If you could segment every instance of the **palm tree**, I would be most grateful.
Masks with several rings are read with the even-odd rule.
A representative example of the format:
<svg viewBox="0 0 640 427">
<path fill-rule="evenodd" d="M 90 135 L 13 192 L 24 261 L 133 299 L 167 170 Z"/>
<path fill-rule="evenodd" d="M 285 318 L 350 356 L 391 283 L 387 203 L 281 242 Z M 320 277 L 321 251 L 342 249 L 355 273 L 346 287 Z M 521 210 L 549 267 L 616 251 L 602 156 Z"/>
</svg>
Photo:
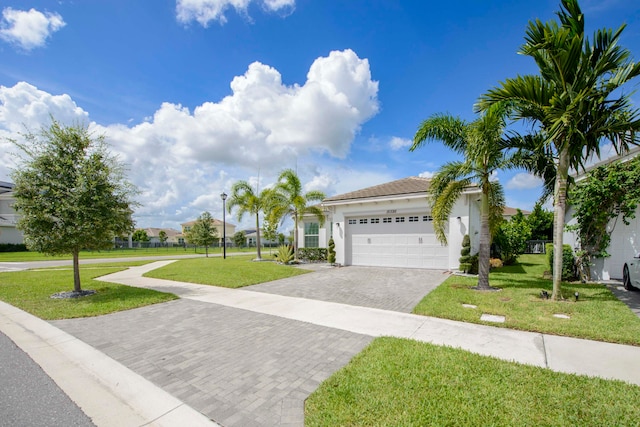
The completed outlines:
<svg viewBox="0 0 640 427">
<path fill-rule="evenodd" d="M 520 76 L 505 81 L 481 97 L 475 109 L 482 111 L 498 103 L 509 103 L 513 108 L 511 117 L 532 123 L 535 127 L 531 134 L 519 140 L 538 141 L 533 147 L 533 157 L 550 159 L 545 164 L 553 164 L 553 170 L 539 170 L 535 161 L 529 164 L 534 172 L 546 178 L 554 176 L 554 221 L 553 300 L 561 299 L 562 248 L 569 169 L 584 168 L 584 162 L 594 155 L 599 156 L 601 142 L 605 139 L 611 142 L 618 153 L 627 151 L 630 144 L 639 144 L 640 112 L 632 108 L 630 97 L 621 88 L 640 73 L 640 64 L 632 62 L 630 52 L 617 44 L 625 25 L 615 31 L 602 29 L 595 32 L 592 43 L 584 33 L 584 17 L 576 0 L 562 0 L 561 10 L 557 13 L 560 23 L 553 21 L 543 23 L 537 20 L 528 24 L 525 41 L 519 53 L 533 57 L 541 74 Z"/>
<path fill-rule="evenodd" d="M 294 171 L 290 169 L 286 169 L 279 174 L 277 182 L 273 189 L 270 199 L 270 214 L 272 218 L 278 221 L 290 216 L 294 222 L 294 260 L 297 261 L 298 236 L 298 223 L 302 216 L 306 214 L 314 215 L 318 220 L 320 227 L 324 225 L 325 216 L 322 210 L 319 206 L 315 205 L 308 206 L 308 202 L 320 202 L 326 197 L 323 192 L 315 190 L 310 191 L 303 194 L 303 191 L 300 179 Z"/>
<path fill-rule="evenodd" d="M 237 217 L 240 222 L 245 213 L 247 213 L 255 215 L 256 225 L 256 234 L 257 260 L 261 260 L 260 220 L 259 213 L 264 210 L 269 194 L 270 190 L 266 189 L 258 194 L 248 182 L 244 181 L 239 181 L 233 184 L 231 191 L 231 195 L 227 203 L 227 210 L 230 214 L 234 207 L 238 207 Z"/>
<path fill-rule="evenodd" d="M 502 147 L 503 131 L 506 125 L 505 121 L 506 111 L 500 107 L 491 109 L 471 123 L 449 115 L 437 114 L 428 118 L 422 123 L 415 136 L 410 152 L 422 146 L 426 141 L 437 140 L 441 141 L 448 147 L 464 156 L 464 161 L 453 161 L 442 166 L 432 178 L 428 192 L 432 205 L 432 214 L 434 221 L 434 230 L 439 241 L 447 244 L 445 228 L 453 206 L 463 192 L 471 186 L 476 185 L 481 189 L 481 220 L 479 250 L 479 269 L 477 290 L 491 290 L 489 283 L 490 253 L 491 235 L 501 220 L 504 207 L 504 196 L 502 186 L 496 181 L 492 181 L 491 177 L 497 170 L 508 166 L 508 159 L 503 155 Z"/>
</svg>

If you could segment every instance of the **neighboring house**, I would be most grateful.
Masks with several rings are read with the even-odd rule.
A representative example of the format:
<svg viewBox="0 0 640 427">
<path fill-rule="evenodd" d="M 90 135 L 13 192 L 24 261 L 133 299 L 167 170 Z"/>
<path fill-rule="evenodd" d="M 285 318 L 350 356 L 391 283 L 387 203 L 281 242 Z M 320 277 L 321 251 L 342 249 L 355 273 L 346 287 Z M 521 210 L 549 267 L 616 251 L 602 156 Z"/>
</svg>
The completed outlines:
<svg viewBox="0 0 640 427">
<path fill-rule="evenodd" d="M 170 245 L 175 244 L 179 244 L 184 243 L 179 240 L 183 237 L 181 232 L 172 228 L 144 228 L 143 230 L 146 232 L 150 243 L 159 244 L 161 243 L 159 236 L 160 232 L 163 231 L 166 233 L 167 237 L 166 243 Z"/>
<path fill-rule="evenodd" d="M 433 229 L 433 221 L 427 195 L 430 179 L 418 177 L 411 177 L 327 198 L 321 203 L 326 215 L 326 223 L 321 227 L 315 217 L 308 216 L 299 222 L 299 236 L 298 247 L 327 247 L 328 240 L 333 236 L 336 252 L 336 262 L 345 265 L 379 266 L 413 268 L 458 269 L 462 240 L 465 234 L 469 234 L 472 241 L 472 251 L 477 253 L 479 244 L 479 211 L 480 189 L 471 186 L 454 205 L 449 220 L 447 233 L 448 245 L 444 245 L 437 241 Z"/>
<path fill-rule="evenodd" d="M 229 246 L 233 242 L 232 238 L 235 233 L 236 226 L 233 224 L 227 221 L 224 225 L 226 236 L 226 245 Z M 180 224 L 183 230 L 177 238 L 182 240 L 183 244 L 185 240 L 184 236 L 196 222 L 195 220 Z M 215 218 L 213 220 L 213 224 L 218 234 L 219 241 L 221 241 L 223 234 L 223 221 Z"/>
<path fill-rule="evenodd" d="M 516 215 L 518 210 L 520 210 L 525 217 L 529 216 L 531 213 L 530 211 L 509 207 L 505 207 L 503 211 L 503 219 L 508 221 L 509 220 L 515 215 Z"/>
<path fill-rule="evenodd" d="M 4 243 L 19 244 L 24 243 L 23 233 L 19 230 L 16 227 L 18 216 L 13 208 L 14 201 L 13 192 L 14 184 L 6 182 L 0 181 L 0 243 Z"/>
<path fill-rule="evenodd" d="M 250 228 L 252 229 L 239 230 L 245 233 L 246 243 L 247 247 L 255 247 L 257 243 L 257 234 L 255 228 Z M 278 240 L 269 240 L 264 237 L 264 233 L 261 229 L 261 236 L 260 234 L 261 242 L 261 247 L 276 245 Z"/>
<path fill-rule="evenodd" d="M 613 218 L 607 227 L 607 231 L 610 235 L 611 239 L 607 252 L 610 257 L 597 259 L 591 269 L 591 278 L 595 281 L 599 280 L 622 279 L 623 266 L 626 261 L 640 254 L 640 206 L 636 209 L 635 218 L 629 219 L 629 225 L 625 225 L 621 217 Z M 599 166 L 617 161 L 626 161 L 640 155 L 640 147 L 633 147 L 626 155 L 610 158 L 590 166 L 585 172 L 581 172 L 575 175 L 576 181 L 584 179 L 589 171 Z M 579 248 L 577 233 L 564 231 L 564 244 L 569 244 L 575 250 Z M 569 205 L 565 217 L 566 225 L 574 225 L 578 222 L 573 218 L 574 210 Z"/>
</svg>

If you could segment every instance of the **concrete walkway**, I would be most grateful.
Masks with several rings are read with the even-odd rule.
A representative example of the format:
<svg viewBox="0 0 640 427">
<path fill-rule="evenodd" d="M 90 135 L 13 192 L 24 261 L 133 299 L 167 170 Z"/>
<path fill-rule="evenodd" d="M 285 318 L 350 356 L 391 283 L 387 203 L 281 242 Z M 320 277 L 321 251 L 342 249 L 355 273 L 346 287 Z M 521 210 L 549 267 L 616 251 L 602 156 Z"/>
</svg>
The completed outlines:
<svg viewBox="0 0 640 427">
<path fill-rule="evenodd" d="M 640 385 L 640 371 L 633 368 L 640 358 L 640 348 L 470 324 L 345 303 L 274 294 L 280 285 L 263 285 L 237 290 L 141 277 L 144 273 L 173 261 L 161 261 L 101 277 L 105 281 L 175 293 L 183 299 L 99 317 L 56 321 L 49 324 L 0 302 L 0 328 L 31 356 L 92 419 L 99 426 L 124 425 L 212 425 L 210 418 L 225 426 L 302 426 L 304 421 L 303 401 L 324 379 L 343 366 L 376 336 L 396 336 L 465 349 L 473 352 L 560 371 L 621 380 Z M 299 282 L 311 284 L 329 271 L 299 276 Z M 348 274 L 351 267 L 330 270 L 332 275 Z M 54 362 L 56 353 L 62 353 L 62 361 Z M 20 342 L 13 337 L 27 336 Z"/>
</svg>

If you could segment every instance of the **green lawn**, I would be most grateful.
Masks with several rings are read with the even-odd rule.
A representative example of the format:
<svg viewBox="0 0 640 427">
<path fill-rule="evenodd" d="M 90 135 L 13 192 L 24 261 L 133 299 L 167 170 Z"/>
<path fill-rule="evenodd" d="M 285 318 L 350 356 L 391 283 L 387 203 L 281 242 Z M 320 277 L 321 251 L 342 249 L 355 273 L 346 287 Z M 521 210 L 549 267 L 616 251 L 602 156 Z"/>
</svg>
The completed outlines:
<svg viewBox="0 0 640 427">
<path fill-rule="evenodd" d="M 490 272 L 490 284 L 503 290 L 496 292 L 482 292 L 469 289 L 477 284 L 477 278 L 452 276 L 436 289 L 427 295 L 414 309 L 414 313 L 474 323 L 484 323 L 508 328 L 627 344 L 640 345 L 640 319 L 612 294 L 605 286 L 592 284 L 572 283 L 562 284 L 566 300 L 561 302 L 541 299 L 540 294 L 543 289 L 551 293 L 552 285 L 551 281 L 541 277 L 547 268 L 545 255 L 522 255 L 517 265 L 503 267 Z M 506 320 L 503 324 L 482 322 L 479 317 L 483 313 L 505 316 Z M 570 319 L 555 318 L 554 314 L 570 315 Z M 462 304 L 477 305 L 477 309 L 465 308 Z M 577 303 L 573 296 L 576 291 L 580 294 Z"/>
<path fill-rule="evenodd" d="M 205 254 L 205 249 L 200 247 L 196 249 L 192 248 L 186 249 L 179 247 L 173 248 L 146 248 L 116 249 L 100 251 L 82 251 L 80 254 L 80 259 L 113 258 L 153 256 L 167 256 L 182 255 Z M 38 261 L 61 260 L 71 260 L 71 255 L 57 256 L 51 256 L 36 252 L 0 252 L 0 262 L 21 262 Z M 227 248 L 227 254 L 250 252 L 255 252 L 255 248 Z M 222 248 L 209 248 L 209 255 L 222 255 Z M 268 251 L 268 249 L 263 249 L 263 251 Z"/>
<path fill-rule="evenodd" d="M 547 369 L 516 364 L 455 349 L 408 340 L 391 338 L 378 338 L 345 367 L 330 377 L 307 399 L 305 407 L 305 426 L 556 426 L 638 426 L 638 403 L 640 399 L 640 387 L 620 382 L 554 372 Z"/>
<path fill-rule="evenodd" d="M 308 273 L 309 271 L 268 261 L 257 262 L 253 260 L 255 256 L 235 256 L 224 259 L 219 257 L 207 258 L 183 259 L 170 264 L 162 268 L 154 270 L 145 274 L 146 277 L 181 281 L 232 288 L 238 288 Z"/>
<path fill-rule="evenodd" d="M 122 270 L 128 266 L 144 264 L 144 262 L 133 262 L 114 264 L 97 264 L 80 267 L 82 288 L 86 290 L 97 290 L 96 294 L 80 298 L 66 299 L 51 299 L 51 295 L 60 292 L 73 290 L 73 272 L 71 268 L 55 269 L 30 270 L 17 272 L 0 273 L 0 300 L 4 301 L 43 319 L 50 320 L 68 318 L 95 316 L 125 310 L 176 299 L 176 295 L 99 281 L 94 278 Z"/>
</svg>

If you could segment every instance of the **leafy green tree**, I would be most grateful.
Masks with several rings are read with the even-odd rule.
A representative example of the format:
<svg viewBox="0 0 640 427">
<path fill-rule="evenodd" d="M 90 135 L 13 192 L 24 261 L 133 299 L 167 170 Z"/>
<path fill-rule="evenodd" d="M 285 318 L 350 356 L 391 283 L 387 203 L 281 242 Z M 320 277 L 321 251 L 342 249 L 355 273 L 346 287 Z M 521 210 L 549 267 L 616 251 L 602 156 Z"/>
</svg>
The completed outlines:
<svg viewBox="0 0 640 427">
<path fill-rule="evenodd" d="M 160 230 L 158 237 L 160 242 L 164 247 L 164 245 L 168 239 L 167 233 L 164 230 Z"/>
<path fill-rule="evenodd" d="M 235 233 L 233 237 L 233 241 L 236 246 L 236 247 L 241 248 L 245 246 L 246 242 L 246 235 L 244 231 L 239 231 Z"/>
<path fill-rule="evenodd" d="M 187 241 L 192 244 L 205 247 L 206 257 L 208 257 L 208 247 L 214 243 L 218 237 L 217 229 L 214 226 L 214 222 L 213 218 L 209 212 L 206 211 L 200 215 L 191 228 L 187 231 L 185 236 Z"/>
<path fill-rule="evenodd" d="M 232 193 L 227 203 L 227 209 L 230 214 L 234 207 L 238 207 L 237 217 L 240 222 L 245 213 L 255 215 L 256 237 L 257 255 L 257 259 L 261 260 L 261 239 L 260 220 L 259 216 L 260 212 L 264 210 L 270 195 L 270 190 L 266 189 L 258 194 L 249 183 L 245 181 L 239 181 L 232 185 Z"/>
<path fill-rule="evenodd" d="M 134 241 L 141 242 L 148 242 L 150 239 L 145 229 L 137 229 L 133 232 L 132 237 L 133 242 Z"/>
<path fill-rule="evenodd" d="M 536 203 L 532 212 L 527 216 L 527 223 L 531 231 L 531 239 L 536 240 L 553 240 L 553 212 L 543 209 L 541 203 Z"/>
<path fill-rule="evenodd" d="M 532 171 L 545 178 L 554 175 L 554 253 L 553 300 L 562 299 L 561 282 L 563 237 L 569 170 L 583 167 L 585 160 L 600 153 L 600 142 L 607 139 L 619 153 L 627 151 L 630 145 L 640 143 L 640 112 L 632 107 L 630 90 L 624 91 L 625 85 L 640 74 L 640 64 L 632 62 L 631 52 L 617 45 L 625 25 L 614 31 L 607 29 L 597 30 L 591 42 L 584 32 L 585 19 L 577 0 L 562 0 L 561 9 L 557 14 L 559 21 L 543 23 L 539 20 L 529 22 L 524 43 L 519 53 L 532 57 L 539 68 L 539 75 L 526 75 L 506 80 L 480 98 L 477 108 L 483 110 L 497 103 L 507 103 L 513 108 L 511 117 L 532 123 L 533 133 L 520 140 L 533 143 L 538 158 L 546 157 L 554 165 L 553 170 L 537 168 Z"/>
<path fill-rule="evenodd" d="M 263 234 L 266 239 L 270 242 L 270 254 L 271 252 L 271 248 L 272 244 L 277 238 L 277 230 L 278 226 L 277 222 L 269 221 L 268 218 L 263 221 Z"/>
<path fill-rule="evenodd" d="M 298 224 L 304 214 L 314 215 L 322 227 L 324 225 L 325 217 L 321 208 L 317 205 L 307 205 L 311 202 L 320 202 L 326 197 L 324 193 L 320 191 L 310 191 L 303 194 L 302 184 L 297 174 L 292 169 L 286 169 L 279 174 L 277 182 L 269 196 L 270 216 L 272 220 L 279 221 L 290 215 L 294 222 L 293 238 L 294 254 L 294 260 L 297 261 L 298 237 Z"/>
<path fill-rule="evenodd" d="M 448 115 L 437 114 L 428 118 L 422 123 L 415 136 L 411 151 L 423 146 L 426 142 L 438 140 L 456 152 L 464 156 L 464 161 L 453 161 L 442 166 L 433 177 L 427 192 L 432 203 L 432 215 L 434 219 L 434 231 L 438 240 L 443 243 L 447 243 L 445 228 L 454 205 L 465 189 L 476 184 L 481 190 L 481 218 L 479 250 L 478 280 L 477 289 L 484 290 L 492 289 L 489 284 L 491 234 L 501 220 L 504 207 L 504 195 L 502 187 L 499 182 L 491 180 L 491 176 L 499 169 L 510 165 L 501 148 L 506 111 L 499 106 L 488 110 L 473 122 L 467 122 L 459 118 Z"/>
<path fill-rule="evenodd" d="M 494 239 L 494 242 L 500 254 L 502 260 L 505 265 L 509 265 L 515 263 L 517 257 L 525 252 L 527 247 L 527 241 L 531 239 L 532 232 L 529 223 L 528 218 L 525 218 L 522 211 L 518 210 L 516 215 L 512 216 L 510 220 L 501 222 L 501 223 Z"/>
<path fill-rule="evenodd" d="M 12 174 L 15 201 L 14 208 L 20 216 L 16 227 L 24 232 L 25 242 L 30 249 L 51 255 L 71 254 L 73 258 L 74 282 L 74 292 L 82 292 L 79 270 L 79 252 L 84 249 L 97 250 L 111 247 L 115 236 L 129 234 L 133 229 L 132 209 L 136 204 L 132 199 L 137 190 L 126 180 L 124 168 L 115 156 L 110 154 L 103 136 L 93 136 L 85 126 L 63 126 L 53 118 L 50 127 L 41 129 L 39 134 L 25 134 L 26 143 L 14 142 L 21 151 L 20 164 Z"/>
</svg>

